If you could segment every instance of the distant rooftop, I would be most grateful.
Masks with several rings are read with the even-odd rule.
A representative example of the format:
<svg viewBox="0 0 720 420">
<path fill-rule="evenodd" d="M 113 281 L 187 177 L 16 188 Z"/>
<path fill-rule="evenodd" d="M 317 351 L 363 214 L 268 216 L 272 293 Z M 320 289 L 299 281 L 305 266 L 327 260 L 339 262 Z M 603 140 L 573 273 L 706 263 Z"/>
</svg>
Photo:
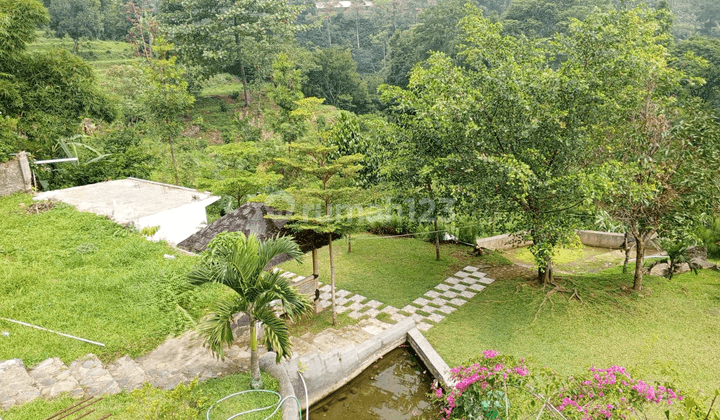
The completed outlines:
<svg viewBox="0 0 720 420">
<path fill-rule="evenodd" d="M 348 8 L 352 6 L 352 1 L 339 0 L 332 0 L 325 2 L 316 2 L 314 6 L 318 9 L 333 8 Z M 370 7 L 375 6 L 373 2 L 369 0 L 363 0 L 362 2 L 364 7 Z"/>
<path fill-rule="evenodd" d="M 193 189 L 134 178 L 117 180 L 40 193 L 35 196 L 34 200 L 44 200 L 55 199 L 72 205 L 80 211 L 85 211 L 107 216 L 120 224 L 135 222 L 141 218 L 177 208 L 187 204 L 198 202 L 212 197 L 210 193 L 197 191 Z M 217 201 L 217 197 L 210 202 Z"/>
</svg>

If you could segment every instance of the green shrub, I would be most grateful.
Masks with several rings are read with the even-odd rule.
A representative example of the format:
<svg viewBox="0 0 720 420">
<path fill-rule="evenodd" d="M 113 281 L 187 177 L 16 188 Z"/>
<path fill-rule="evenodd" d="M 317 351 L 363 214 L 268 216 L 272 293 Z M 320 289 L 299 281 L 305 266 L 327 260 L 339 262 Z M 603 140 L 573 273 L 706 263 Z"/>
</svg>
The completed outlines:
<svg viewBox="0 0 720 420">
<path fill-rule="evenodd" d="M 708 251 L 708 256 L 720 258 L 720 216 L 716 216 L 714 217 L 708 217 L 698 231 L 698 235 L 704 245 Z"/>
</svg>

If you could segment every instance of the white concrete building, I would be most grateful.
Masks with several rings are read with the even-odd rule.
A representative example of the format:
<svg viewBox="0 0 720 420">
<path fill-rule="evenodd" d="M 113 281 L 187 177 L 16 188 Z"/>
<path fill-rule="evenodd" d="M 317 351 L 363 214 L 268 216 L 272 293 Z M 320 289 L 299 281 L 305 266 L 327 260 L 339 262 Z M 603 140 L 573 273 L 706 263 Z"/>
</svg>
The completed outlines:
<svg viewBox="0 0 720 420">
<path fill-rule="evenodd" d="M 164 240 L 171 244 L 175 245 L 207 225 L 206 206 L 221 198 L 206 192 L 200 192 L 193 189 L 134 178 L 127 179 L 111 181 L 59 190 L 49 191 L 37 194 L 34 200 L 45 200 L 54 199 L 74 206 L 79 210 L 106 216 L 120 224 L 132 224 L 138 229 L 160 227 L 150 239 L 156 241 Z"/>
</svg>

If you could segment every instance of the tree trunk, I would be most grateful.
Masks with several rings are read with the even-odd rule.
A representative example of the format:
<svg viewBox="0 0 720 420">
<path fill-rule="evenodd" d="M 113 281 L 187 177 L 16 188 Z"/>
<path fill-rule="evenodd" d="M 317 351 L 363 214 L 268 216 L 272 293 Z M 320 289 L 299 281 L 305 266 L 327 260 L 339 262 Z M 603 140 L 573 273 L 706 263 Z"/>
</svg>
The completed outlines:
<svg viewBox="0 0 720 420">
<path fill-rule="evenodd" d="M 328 22 L 328 28 L 327 32 L 328 38 L 329 47 L 333 47 L 332 46 L 330 27 L 330 19 L 329 17 L 326 21 Z"/>
<path fill-rule="evenodd" d="M 249 96 L 249 94 L 247 86 L 246 77 L 244 67 L 245 66 L 241 63 L 240 65 L 242 82 L 244 91 L 245 107 L 249 107 L 250 103 Z"/>
<path fill-rule="evenodd" d="M 173 166 L 173 170 L 175 181 L 175 185 L 180 185 L 179 180 L 177 168 L 177 164 L 176 159 L 174 153 L 174 145 L 172 139 L 170 139 L 169 143 L 170 147 L 171 157 Z"/>
<path fill-rule="evenodd" d="M 636 241 L 636 260 L 634 277 L 633 290 L 639 292 L 642 288 L 643 273 L 644 259 L 644 254 L 645 242 L 641 235 L 636 235 L 634 232 L 634 236 Z"/>
<path fill-rule="evenodd" d="M 434 218 L 435 239 L 436 259 L 436 260 L 440 260 L 440 255 L 439 238 L 439 234 L 437 221 L 437 217 Z"/>
<path fill-rule="evenodd" d="M 347 235 L 348 245 L 348 253 L 351 253 L 352 250 L 351 245 L 352 241 L 351 236 L 352 235 L 348 233 Z"/>
<path fill-rule="evenodd" d="M 250 339 L 251 359 L 250 373 L 251 377 L 251 389 L 259 389 L 263 387 L 263 384 L 260 372 L 257 341 L 256 320 L 251 316 L 249 316 Z"/>
<path fill-rule="evenodd" d="M 548 285 L 554 280 L 553 269 L 553 265 L 551 257 L 545 257 L 545 266 L 543 269 L 539 269 L 539 273 L 541 282 L 542 282 L 543 286 Z"/>
<path fill-rule="evenodd" d="M 330 261 L 331 283 L 332 319 L 333 327 L 338 325 L 337 319 L 336 306 L 336 296 L 335 277 L 334 264 L 332 242 L 332 233 L 328 233 L 329 243 L 329 257 Z"/>
<path fill-rule="evenodd" d="M 320 277 L 319 276 L 319 269 L 318 254 L 318 250 L 315 248 L 313 248 L 312 252 L 313 272 L 313 276 L 316 278 Z"/>
<path fill-rule="evenodd" d="M 77 54 L 79 51 L 79 40 L 77 39 L 73 39 L 74 45 L 74 49 L 73 47 L 74 53 L 75 54 Z"/>
<path fill-rule="evenodd" d="M 625 253 L 625 257 L 623 265 L 623 274 L 627 274 L 628 267 L 630 254 L 631 246 L 630 248 L 628 239 L 629 235 L 626 231 L 624 237 L 623 249 Z"/>
<path fill-rule="evenodd" d="M 359 17 L 359 11 L 357 11 L 356 14 L 355 25 L 356 23 L 356 34 L 357 48 L 360 49 L 359 29 L 358 19 Z"/>
<path fill-rule="evenodd" d="M 318 250 L 315 248 L 312 249 L 313 274 L 315 281 L 316 293 L 319 293 L 317 290 L 319 274 L 318 255 Z M 319 296 L 317 294 L 314 302 L 315 306 L 315 312 L 316 314 L 321 311 L 320 300 Z"/>
</svg>

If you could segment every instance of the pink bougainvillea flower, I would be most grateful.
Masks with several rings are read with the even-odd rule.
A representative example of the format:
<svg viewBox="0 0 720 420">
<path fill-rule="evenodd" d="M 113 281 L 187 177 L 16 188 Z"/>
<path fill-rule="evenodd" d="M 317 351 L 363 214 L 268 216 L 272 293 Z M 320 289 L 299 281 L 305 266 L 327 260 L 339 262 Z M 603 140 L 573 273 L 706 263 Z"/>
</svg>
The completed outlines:
<svg viewBox="0 0 720 420">
<path fill-rule="evenodd" d="M 496 357 L 499 353 L 497 351 L 493 350 L 485 350 L 487 351 L 483 351 L 483 353 L 484 357 L 489 359 L 492 358 Z"/>
</svg>

